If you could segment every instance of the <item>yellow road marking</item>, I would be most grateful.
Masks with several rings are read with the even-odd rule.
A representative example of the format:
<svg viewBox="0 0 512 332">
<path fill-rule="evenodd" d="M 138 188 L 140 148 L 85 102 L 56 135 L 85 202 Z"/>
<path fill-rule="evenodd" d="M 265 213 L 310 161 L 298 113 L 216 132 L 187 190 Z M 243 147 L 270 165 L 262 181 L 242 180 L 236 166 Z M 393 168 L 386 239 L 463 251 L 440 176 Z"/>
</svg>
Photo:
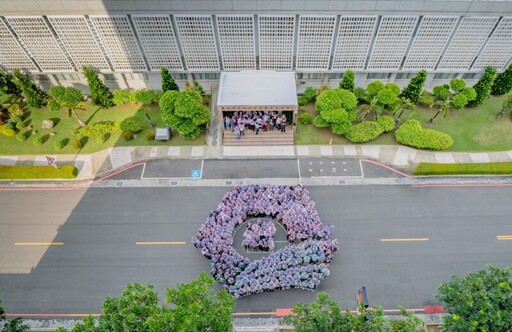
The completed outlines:
<svg viewBox="0 0 512 332">
<path fill-rule="evenodd" d="M 384 239 L 380 239 L 380 242 L 406 242 L 423 241 L 429 241 L 429 238 L 386 238 Z"/>
<path fill-rule="evenodd" d="M 61 246 L 65 244 L 62 242 L 15 242 L 14 245 L 17 246 Z"/>
<path fill-rule="evenodd" d="M 497 240 L 512 240 L 512 235 L 497 235 Z"/>
<path fill-rule="evenodd" d="M 184 245 L 187 243 L 185 242 L 136 242 L 136 245 Z"/>
</svg>

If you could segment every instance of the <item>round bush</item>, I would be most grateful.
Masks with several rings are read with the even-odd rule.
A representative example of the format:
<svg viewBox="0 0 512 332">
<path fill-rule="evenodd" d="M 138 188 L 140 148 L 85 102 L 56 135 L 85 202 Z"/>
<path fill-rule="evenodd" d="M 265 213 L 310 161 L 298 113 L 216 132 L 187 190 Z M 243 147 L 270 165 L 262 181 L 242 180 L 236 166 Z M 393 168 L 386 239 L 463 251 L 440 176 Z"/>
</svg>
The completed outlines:
<svg viewBox="0 0 512 332">
<path fill-rule="evenodd" d="M 127 118 L 121 122 L 120 127 L 123 131 L 128 131 L 132 133 L 137 133 L 141 131 L 142 129 L 141 125 L 134 119 L 132 118 Z"/>
<path fill-rule="evenodd" d="M 24 142 L 27 138 L 27 136 L 25 132 L 18 132 L 20 133 L 16 134 L 16 139 L 21 142 Z"/>
<path fill-rule="evenodd" d="M 13 114 L 12 116 L 11 114 L 10 120 L 11 118 L 11 122 L 17 123 L 22 121 L 21 117 L 19 115 Z"/>
<path fill-rule="evenodd" d="M 346 135 L 346 137 L 350 142 L 355 143 L 364 143 L 372 140 L 376 138 L 384 132 L 384 127 L 377 122 L 373 121 L 366 121 L 352 126 L 352 127 Z"/>
<path fill-rule="evenodd" d="M 14 130 L 14 124 L 11 122 L 3 125 L 3 129 L 8 130 Z"/>
<path fill-rule="evenodd" d="M 299 122 L 304 125 L 308 125 L 312 123 L 313 122 L 313 118 L 309 114 L 305 113 L 299 116 Z"/>
<path fill-rule="evenodd" d="M 22 121 L 18 122 L 16 124 L 16 129 L 22 129 L 26 127 L 25 123 Z"/>
<path fill-rule="evenodd" d="M 408 120 L 395 131 L 395 137 L 398 143 L 421 149 L 444 150 L 450 147 L 453 143 L 453 139 L 447 134 L 435 130 L 422 128 L 420 122 L 416 120 Z"/>
<path fill-rule="evenodd" d="M 384 128 L 384 132 L 388 132 L 392 131 L 395 127 L 395 121 L 393 117 L 389 116 L 379 116 L 377 120 L 378 123 Z"/>
<path fill-rule="evenodd" d="M 123 137 L 125 141 L 129 141 L 133 139 L 134 137 L 133 133 L 129 131 L 124 131 L 122 134 Z"/>
<path fill-rule="evenodd" d="M 73 140 L 71 145 L 74 150 L 78 150 L 82 149 L 84 145 L 81 140 L 77 139 L 76 139 L 74 140 Z"/>
<path fill-rule="evenodd" d="M 319 115 L 314 118 L 313 123 L 315 126 L 320 128 L 329 127 L 329 123 L 320 115 Z"/>
<path fill-rule="evenodd" d="M 44 142 L 43 138 L 41 137 L 34 137 L 32 141 L 34 145 L 42 145 Z"/>
<path fill-rule="evenodd" d="M 155 139 L 155 134 L 153 133 L 146 133 L 145 138 L 148 141 L 154 141 Z"/>
<path fill-rule="evenodd" d="M 103 136 L 98 136 L 96 139 L 99 144 L 102 144 L 106 142 L 107 140 L 107 139 L 106 135 L 101 135 Z"/>
<path fill-rule="evenodd" d="M 57 150 L 61 150 L 63 149 L 65 144 L 64 145 L 64 140 L 59 140 L 61 141 L 55 141 L 53 144 L 53 145 L 56 151 Z"/>
</svg>

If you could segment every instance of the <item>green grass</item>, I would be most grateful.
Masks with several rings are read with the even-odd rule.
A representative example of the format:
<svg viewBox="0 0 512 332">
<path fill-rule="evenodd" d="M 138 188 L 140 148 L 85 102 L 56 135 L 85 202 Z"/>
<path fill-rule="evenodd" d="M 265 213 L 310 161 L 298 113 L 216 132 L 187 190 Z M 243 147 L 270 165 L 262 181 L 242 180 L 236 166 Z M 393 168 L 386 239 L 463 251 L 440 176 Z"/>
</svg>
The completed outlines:
<svg viewBox="0 0 512 332">
<path fill-rule="evenodd" d="M 0 166 L 0 179 L 73 179 L 78 175 L 78 171 L 76 167 L 71 165 L 63 165 L 56 168 L 52 166 L 42 166 L 20 165 L 16 165 L 14 166 Z"/>
<path fill-rule="evenodd" d="M 154 129 L 150 125 L 144 114 L 144 108 L 158 128 L 165 126 L 161 118 L 161 112 L 157 105 L 143 107 L 139 104 L 130 103 L 108 109 L 103 109 L 86 101 L 84 111 L 79 111 L 78 116 L 88 124 L 103 121 L 119 121 L 132 116 L 139 120 L 143 128 L 141 132 L 136 134 L 133 140 L 125 141 L 121 136 L 121 131 L 115 131 L 110 133 L 106 142 L 102 144 L 98 143 L 96 139 L 92 137 L 81 139 L 86 145 L 79 151 L 72 148 L 71 141 L 81 138 L 72 132 L 80 126 L 73 116 L 69 117 L 67 110 L 61 110 L 57 112 L 51 112 L 45 108 L 39 109 L 30 109 L 25 106 L 26 114 L 24 118 L 27 128 L 20 130 L 33 132 L 26 141 L 20 142 L 14 137 L 6 137 L 0 134 L 0 155 L 45 154 L 64 154 L 93 153 L 114 146 L 170 146 L 193 145 L 206 145 L 206 129 L 203 128 L 200 136 L 194 140 L 184 140 L 174 129 L 172 132 L 173 138 L 168 142 L 148 141 L 144 138 L 147 133 L 154 133 Z M 41 129 L 42 120 L 53 119 L 56 124 L 53 129 Z M 64 139 L 68 142 L 62 150 L 55 150 L 53 143 Z M 42 137 L 45 142 L 41 145 L 34 145 L 32 140 L 36 137 Z M 4 95 L 0 97 L 0 103 L 6 103 L 9 97 Z"/>
<path fill-rule="evenodd" d="M 437 130 L 449 134 L 455 142 L 447 151 L 466 151 L 470 152 L 487 151 L 497 151 L 512 150 L 512 123 L 510 114 L 506 114 L 497 120 L 496 115 L 501 110 L 501 97 L 491 97 L 478 107 L 465 109 L 458 111 L 452 109 L 446 118 L 439 114 L 433 124 L 429 124 L 428 120 L 435 115 L 437 109 L 429 109 L 418 105 L 415 112 L 407 116 L 402 117 L 401 122 L 411 118 L 420 121 L 423 127 Z M 351 144 L 340 136 L 332 134 L 328 128 L 317 128 L 312 125 L 304 126 L 299 123 L 297 129 L 296 144 L 325 144 L 333 137 L 333 144 Z M 380 145 L 397 144 L 394 138 L 394 131 L 383 135 L 366 144 L 376 144 Z M 306 111 L 314 117 L 318 114 L 314 109 L 312 102 L 306 107 Z"/>
<path fill-rule="evenodd" d="M 475 174 L 512 174 L 512 163 L 508 162 L 490 162 L 488 163 L 471 163 L 449 164 L 425 163 L 419 163 L 417 167 L 414 170 L 414 175 L 440 175 Z"/>
</svg>

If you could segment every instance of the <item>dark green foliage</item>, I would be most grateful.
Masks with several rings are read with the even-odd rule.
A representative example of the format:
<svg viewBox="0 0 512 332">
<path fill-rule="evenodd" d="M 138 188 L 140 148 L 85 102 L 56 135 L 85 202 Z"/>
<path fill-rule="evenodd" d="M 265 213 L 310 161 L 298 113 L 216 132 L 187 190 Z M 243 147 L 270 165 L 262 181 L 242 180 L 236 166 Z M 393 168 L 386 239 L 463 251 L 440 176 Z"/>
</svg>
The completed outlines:
<svg viewBox="0 0 512 332">
<path fill-rule="evenodd" d="M 15 69 L 13 73 L 13 81 L 22 92 L 26 98 L 28 105 L 39 108 L 45 105 L 48 97 L 46 93 L 40 88 L 33 83 L 28 76 L 24 74 L 19 70 Z"/>
<path fill-rule="evenodd" d="M 53 145 L 56 151 L 57 150 L 62 150 L 64 148 L 65 144 L 65 140 L 58 140 L 60 141 L 55 141 L 53 144 Z"/>
<path fill-rule="evenodd" d="M 416 120 L 408 120 L 395 131 L 395 137 L 398 143 L 421 149 L 444 150 L 448 148 L 453 144 L 453 140 L 449 135 L 435 130 L 422 128 L 420 122 Z"/>
<path fill-rule="evenodd" d="M 137 133 L 143 130 L 141 125 L 136 119 L 132 118 L 127 118 L 122 121 L 120 125 L 120 129 L 124 131 L 128 131 L 133 133 Z"/>
<path fill-rule="evenodd" d="M 133 140 L 134 136 L 132 132 L 128 131 L 124 131 L 122 134 L 123 137 L 125 141 L 128 141 Z"/>
<path fill-rule="evenodd" d="M 354 71 L 349 69 L 345 73 L 342 78 L 342 79 L 339 84 L 339 88 L 353 92 L 354 92 L 355 86 L 355 76 Z"/>
<path fill-rule="evenodd" d="M 483 74 L 477 83 L 473 87 L 476 93 L 476 98 L 468 102 L 468 106 L 473 107 L 477 106 L 483 103 L 483 102 L 489 95 L 498 71 L 493 67 L 489 66 L 485 68 L 485 69 Z"/>
<path fill-rule="evenodd" d="M 61 104 L 55 100 L 53 99 L 52 99 L 48 101 L 47 106 L 50 111 L 55 112 L 59 111 L 61 108 Z"/>
<path fill-rule="evenodd" d="M 323 118 L 319 115 L 313 119 L 313 124 L 317 127 L 322 128 L 329 127 L 329 123 Z"/>
<path fill-rule="evenodd" d="M 512 91 L 512 64 L 507 67 L 507 69 L 502 73 L 498 74 L 492 86 L 491 90 L 491 94 L 497 96 L 506 94 Z"/>
<path fill-rule="evenodd" d="M 40 145 L 44 144 L 44 139 L 41 137 L 34 137 L 32 141 L 34 145 Z"/>
<path fill-rule="evenodd" d="M 422 93 L 427 76 L 426 70 L 422 70 L 416 74 L 410 81 L 406 88 L 403 89 L 400 95 L 401 98 L 408 99 L 415 104 L 419 102 L 420 97 Z"/>
<path fill-rule="evenodd" d="M 75 134 L 78 134 L 82 136 L 97 137 L 103 135 L 112 131 L 116 129 L 113 122 L 109 121 L 105 121 L 101 122 L 97 122 L 93 124 L 88 125 L 84 127 L 79 128 L 75 130 Z"/>
<path fill-rule="evenodd" d="M 300 115 L 298 119 L 299 119 L 299 122 L 304 125 L 308 125 L 312 123 L 313 121 L 313 120 L 312 116 L 307 113 L 303 113 L 305 114 Z"/>
<path fill-rule="evenodd" d="M 500 269 L 487 264 L 487 270 L 482 270 L 475 273 L 469 273 L 466 277 L 453 276 L 449 282 L 443 283 L 439 286 L 437 297 L 440 301 L 444 302 L 446 310 L 450 314 L 444 318 L 444 327 L 447 331 L 460 332 L 501 331 L 512 331 L 512 267 L 508 267 Z"/>
<path fill-rule="evenodd" d="M 146 133 L 145 138 L 148 141 L 154 141 L 155 139 L 155 134 L 153 133 Z"/>
<path fill-rule="evenodd" d="M 356 97 L 359 102 L 365 102 L 367 98 L 367 94 L 366 89 L 365 89 L 361 87 L 357 87 L 354 89 L 354 93 Z"/>
<path fill-rule="evenodd" d="M 84 145 L 80 139 L 77 139 L 73 140 L 71 144 L 74 150 L 78 150 L 82 149 Z"/>
<path fill-rule="evenodd" d="M 20 317 L 11 320 L 7 320 L 4 309 L 1 305 L 1 300 L 0 302 L 0 326 L 2 326 L 1 332 L 20 332 L 29 331 L 30 328 L 29 325 L 23 323 L 23 319 Z M 4 170 L 0 170 L 1 173 Z M 1 166 L 4 167 L 9 167 L 7 166 Z"/>
<path fill-rule="evenodd" d="M 20 121 L 16 123 L 16 129 L 22 129 L 26 127 L 25 123 L 22 121 Z"/>
<path fill-rule="evenodd" d="M 372 140 L 376 138 L 384 132 L 384 127 L 377 122 L 373 121 L 366 121 L 353 125 L 345 136 L 350 142 L 355 143 L 364 143 Z"/>
<path fill-rule="evenodd" d="M 512 162 L 487 162 L 485 163 L 466 163 L 450 164 L 428 163 L 419 163 L 414 171 L 414 175 L 447 175 L 470 174 L 503 174 L 508 175 L 512 174 Z"/>
<path fill-rule="evenodd" d="M 14 94 L 18 95 L 19 91 L 16 85 L 12 80 L 13 79 L 12 75 L 0 71 L 0 94 L 3 93 L 10 94 Z"/>
<path fill-rule="evenodd" d="M 512 94 L 511 94 L 507 96 L 503 102 L 502 107 L 503 111 L 506 112 L 512 111 Z"/>
<path fill-rule="evenodd" d="M 86 77 L 93 101 L 94 103 L 103 107 L 111 107 L 114 105 L 113 100 L 113 95 L 110 91 L 108 87 L 100 80 L 96 72 L 92 69 L 88 67 L 84 66 L 82 70 L 83 75 Z"/>
<path fill-rule="evenodd" d="M 167 69 L 168 68 L 162 67 L 161 69 L 162 89 L 163 94 L 167 91 L 173 90 L 175 91 L 179 91 L 179 88 L 174 79 Z"/>
<path fill-rule="evenodd" d="M 27 132 L 18 132 L 20 133 L 16 134 L 16 139 L 21 142 L 24 142 L 27 138 L 28 137 Z"/>
<path fill-rule="evenodd" d="M 144 105 L 150 105 L 154 102 L 158 102 L 159 93 L 157 91 L 153 90 L 149 90 L 143 89 L 145 90 L 138 90 L 135 95 L 136 100 Z"/>
<path fill-rule="evenodd" d="M 200 85 L 198 81 L 194 80 L 193 82 L 195 90 L 202 96 L 205 94 L 203 87 Z"/>
<path fill-rule="evenodd" d="M 300 95 L 298 99 L 298 103 L 300 106 L 304 106 L 306 105 L 316 97 L 316 89 L 312 87 L 307 87 L 301 97 Z"/>
<path fill-rule="evenodd" d="M 383 127 L 384 131 L 384 132 L 388 132 L 392 131 L 395 127 L 395 121 L 393 117 L 389 116 L 379 116 L 377 120 L 378 123 Z"/>
</svg>

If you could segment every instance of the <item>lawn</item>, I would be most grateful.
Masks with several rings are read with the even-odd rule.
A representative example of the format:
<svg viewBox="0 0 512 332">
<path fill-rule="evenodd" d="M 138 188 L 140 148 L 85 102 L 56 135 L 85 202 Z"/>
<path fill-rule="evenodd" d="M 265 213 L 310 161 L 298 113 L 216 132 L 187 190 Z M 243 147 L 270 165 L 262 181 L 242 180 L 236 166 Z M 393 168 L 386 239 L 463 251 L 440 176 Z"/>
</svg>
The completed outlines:
<svg viewBox="0 0 512 332">
<path fill-rule="evenodd" d="M 496 115 L 501 110 L 501 97 L 491 97 L 478 107 L 465 109 L 458 111 L 452 110 L 445 119 L 441 114 L 436 119 L 432 125 L 427 122 L 434 115 L 437 110 L 418 106 L 415 112 L 408 116 L 402 117 L 402 122 L 410 118 L 419 120 L 425 128 L 430 128 L 444 132 L 452 136 L 454 143 L 447 151 L 466 151 L 471 152 L 512 150 L 512 121 L 509 113 L 497 120 Z M 334 144 L 351 144 L 339 136 L 334 134 L 327 128 L 317 128 L 312 125 L 304 126 L 298 122 L 297 133 L 295 140 L 296 144 L 327 144 L 332 137 Z M 393 132 L 383 135 L 368 143 L 381 145 L 396 144 Z M 314 116 L 318 114 L 314 108 L 314 104 L 310 102 L 305 111 Z"/>
<path fill-rule="evenodd" d="M 150 125 L 144 114 L 144 109 L 159 128 L 165 126 L 161 118 L 161 112 L 157 105 L 143 107 L 139 104 L 130 103 L 108 109 L 103 109 L 86 101 L 84 111 L 79 111 L 78 116 L 88 124 L 103 121 L 119 121 L 132 116 L 136 118 L 143 127 L 143 131 L 136 134 L 133 140 L 127 141 L 121 137 L 122 131 L 114 131 L 110 133 L 107 141 L 101 145 L 94 137 L 83 139 L 86 143 L 80 151 L 73 149 L 71 142 L 79 137 L 72 132 L 80 126 L 73 116 L 69 117 L 67 110 L 63 109 L 57 112 L 51 112 L 45 108 L 39 109 L 26 109 L 24 120 L 27 127 L 19 131 L 26 132 L 32 132 L 26 141 L 20 142 L 14 137 L 7 137 L 0 134 L 0 155 L 41 154 L 62 154 L 93 153 L 114 146 L 170 146 L 193 145 L 202 145 L 206 143 L 206 129 L 203 129 L 201 134 L 196 140 L 186 140 L 180 137 L 176 131 L 172 131 L 173 138 L 169 142 L 147 141 L 145 137 L 147 133 L 154 133 L 154 129 Z M 42 121 L 48 119 L 54 120 L 55 125 L 53 129 L 41 129 Z M 62 150 L 56 150 L 53 145 L 56 141 L 65 140 L 66 144 Z M 35 145 L 32 140 L 36 137 L 42 137 L 45 142 L 41 145 Z M 2 95 L 0 99 L 0 104 L 8 102 L 8 96 Z"/>
</svg>

